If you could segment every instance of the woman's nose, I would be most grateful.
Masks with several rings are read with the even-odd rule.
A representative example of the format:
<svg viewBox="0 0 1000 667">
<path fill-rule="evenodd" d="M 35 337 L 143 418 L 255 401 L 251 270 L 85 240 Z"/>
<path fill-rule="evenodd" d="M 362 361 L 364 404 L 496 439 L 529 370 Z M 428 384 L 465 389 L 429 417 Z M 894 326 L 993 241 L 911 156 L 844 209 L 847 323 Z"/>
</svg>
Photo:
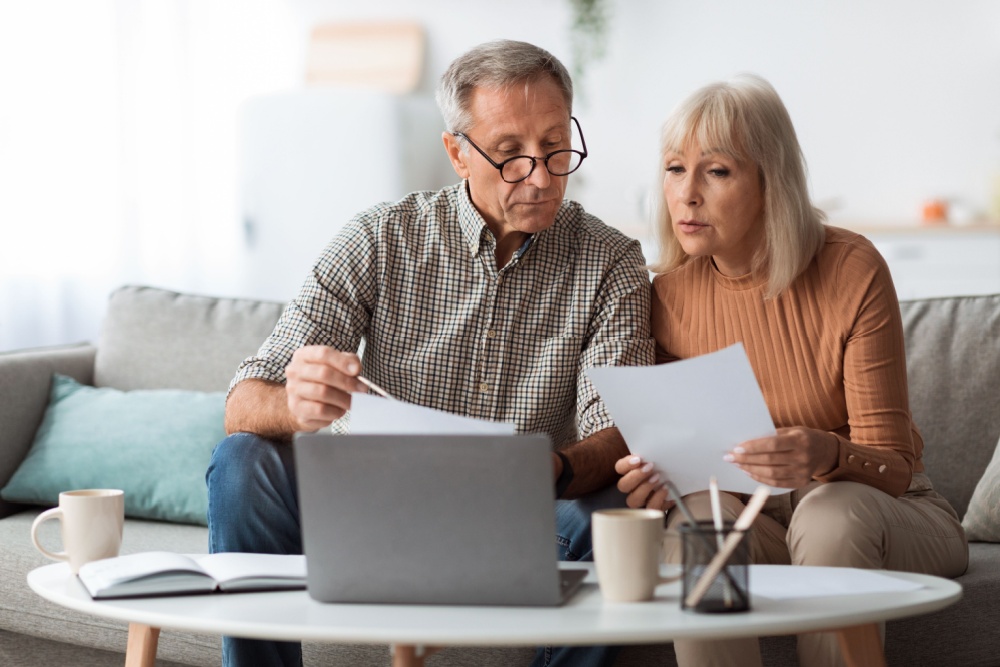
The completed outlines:
<svg viewBox="0 0 1000 667">
<path fill-rule="evenodd" d="M 685 180 L 682 190 L 682 198 L 688 206 L 696 206 L 702 202 L 699 185 L 694 178 L 689 178 Z"/>
</svg>

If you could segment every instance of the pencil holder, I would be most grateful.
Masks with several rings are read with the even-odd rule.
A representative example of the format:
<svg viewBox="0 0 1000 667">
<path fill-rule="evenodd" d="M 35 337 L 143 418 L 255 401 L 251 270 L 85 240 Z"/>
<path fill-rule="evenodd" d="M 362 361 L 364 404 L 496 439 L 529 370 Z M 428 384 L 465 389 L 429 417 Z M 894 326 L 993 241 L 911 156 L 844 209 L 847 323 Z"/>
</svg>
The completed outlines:
<svg viewBox="0 0 1000 667">
<path fill-rule="evenodd" d="M 682 609 L 702 613 L 726 613 L 750 610 L 749 579 L 750 550 L 749 545 L 749 531 L 733 531 L 733 523 L 727 522 L 722 531 L 717 531 L 711 521 L 702 521 L 695 524 L 685 523 L 679 525 L 682 547 L 682 572 L 683 588 L 681 600 Z M 739 541 L 726 562 L 711 579 L 710 583 L 701 583 L 701 580 L 726 539 L 734 540 L 738 535 Z M 704 592 L 697 601 L 689 605 L 689 595 L 696 590 Z"/>
</svg>

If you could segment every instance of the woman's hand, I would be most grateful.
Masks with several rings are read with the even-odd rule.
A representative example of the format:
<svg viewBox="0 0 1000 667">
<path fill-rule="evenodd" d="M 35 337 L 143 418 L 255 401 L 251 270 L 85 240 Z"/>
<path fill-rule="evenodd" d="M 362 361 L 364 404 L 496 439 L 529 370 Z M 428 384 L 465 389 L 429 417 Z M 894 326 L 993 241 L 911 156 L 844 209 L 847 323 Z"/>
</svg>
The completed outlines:
<svg viewBox="0 0 1000 667">
<path fill-rule="evenodd" d="M 627 506 L 633 508 L 646 508 L 666 511 L 674 505 L 673 501 L 669 500 L 662 473 L 656 470 L 652 462 L 644 462 L 640 456 L 629 455 L 618 460 L 615 465 L 616 472 L 622 476 L 617 485 L 618 489 L 627 495 Z"/>
<path fill-rule="evenodd" d="M 723 458 L 728 461 L 735 463 L 758 482 L 780 488 L 800 488 L 812 481 L 813 477 L 827 473 L 837 465 L 839 458 L 839 439 L 827 431 L 802 427 L 778 428 L 776 435 L 743 442 Z"/>
</svg>

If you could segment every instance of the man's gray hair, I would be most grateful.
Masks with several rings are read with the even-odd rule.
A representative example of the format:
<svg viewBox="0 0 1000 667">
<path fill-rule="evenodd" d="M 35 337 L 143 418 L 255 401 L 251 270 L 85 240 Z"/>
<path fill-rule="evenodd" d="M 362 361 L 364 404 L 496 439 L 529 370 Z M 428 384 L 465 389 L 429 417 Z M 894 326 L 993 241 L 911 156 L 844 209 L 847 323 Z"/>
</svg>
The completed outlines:
<svg viewBox="0 0 1000 667">
<path fill-rule="evenodd" d="M 572 113 L 573 84 L 568 71 L 560 61 L 547 51 L 529 43 L 509 40 L 498 40 L 481 44 L 454 60 L 442 76 L 436 98 L 448 131 L 467 133 L 473 124 L 469 107 L 472 94 L 477 87 L 492 90 L 504 90 L 516 85 L 535 81 L 548 75 L 560 88 L 568 110 Z"/>
</svg>

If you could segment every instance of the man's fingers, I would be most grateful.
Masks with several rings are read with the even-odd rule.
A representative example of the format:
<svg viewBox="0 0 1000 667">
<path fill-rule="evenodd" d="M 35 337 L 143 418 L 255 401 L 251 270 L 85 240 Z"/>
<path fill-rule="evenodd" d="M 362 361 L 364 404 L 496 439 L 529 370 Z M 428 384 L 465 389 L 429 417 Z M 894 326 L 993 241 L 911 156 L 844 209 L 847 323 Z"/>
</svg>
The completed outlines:
<svg viewBox="0 0 1000 667">
<path fill-rule="evenodd" d="M 290 383 L 300 382 L 320 384 L 336 388 L 346 393 L 367 391 L 367 387 L 357 379 L 361 366 L 357 355 L 338 351 L 326 346 L 308 346 L 296 350 L 290 363 L 286 368 L 286 375 Z M 322 400 L 320 396 L 316 400 Z"/>
<path fill-rule="evenodd" d="M 350 395 L 338 391 L 334 399 L 313 400 L 288 392 L 288 406 L 291 413 L 304 425 L 308 422 L 325 422 L 323 426 L 343 415 L 350 407 Z"/>
<path fill-rule="evenodd" d="M 309 345 L 297 349 L 293 354 L 293 360 L 299 360 L 309 363 L 317 363 L 332 366 L 347 375 L 357 375 L 361 370 L 360 358 L 354 353 L 340 351 L 326 345 Z"/>
<path fill-rule="evenodd" d="M 323 417 L 334 414 L 338 417 L 351 408 L 351 394 L 340 390 L 325 386 L 312 385 L 311 388 L 319 387 L 315 396 L 296 394 L 295 397 L 301 404 L 319 412 Z"/>
</svg>

